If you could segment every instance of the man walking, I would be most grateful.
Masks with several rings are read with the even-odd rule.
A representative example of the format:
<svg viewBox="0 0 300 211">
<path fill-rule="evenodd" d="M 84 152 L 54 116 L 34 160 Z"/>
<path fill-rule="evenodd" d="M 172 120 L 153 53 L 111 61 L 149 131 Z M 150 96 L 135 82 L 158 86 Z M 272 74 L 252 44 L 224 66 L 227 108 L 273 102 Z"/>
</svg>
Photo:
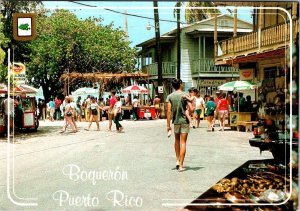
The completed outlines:
<svg viewBox="0 0 300 211">
<path fill-rule="evenodd" d="M 167 109 L 167 132 L 171 131 L 171 125 L 170 127 L 171 117 L 172 113 L 172 122 L 174 125 L 175 142 L 174 145 L 176 156 L 177 161 L 176 163 L 176 167 L 180 172 L 185 170 L 183 164 L 186 152 L 186 143 L 188 135 L 190 129 L 188 119 L 185 114 L 185 109 L 186 111 L 187 105 L 191 110 L 193 105 L 186 100 L 182 97 L 187 95 L 183 91 L 183 87 L 181 79 L 175 79 L 172 81 L 172 85 L 175 91 L 168 96 L 166 101 L 168 102 Z"/>
</svg>

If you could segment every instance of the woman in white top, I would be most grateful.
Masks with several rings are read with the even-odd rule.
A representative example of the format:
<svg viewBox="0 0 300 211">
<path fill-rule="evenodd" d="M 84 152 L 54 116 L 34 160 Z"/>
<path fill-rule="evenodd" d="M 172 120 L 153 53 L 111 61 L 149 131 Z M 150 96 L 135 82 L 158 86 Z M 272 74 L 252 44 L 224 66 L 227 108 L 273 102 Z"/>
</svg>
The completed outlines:
<svg viewBox="0 0 300 211">
<path fill-rule="evenodd" d="M 205 109 L 205 103 L 204 99 L 200 96 L 200 91 L 196 89 L 195 92 L 196 96 L 195 97 L 195 108 L 193 116 L 194 118 L 194 119 L 193 125 L 194 129 L 197 123 L 197 128 L 199 128 L 201 115 L 202 111 L 202 108 Z"/>
<path fill-rule="evenodd" d="M 121 112 L 122 102 L 121 104 L 120 97 L 118 96 L 116 96 L 116 99 L 117 101 L 114 106 L 114 123 L 116 124 L 117 132 L 121 132 L 123 129 L 122 125 L 119 123 Z"/>
<path fill-rule="evenodd" d="M 93 121 L 96 122 L 97 127 L 97 131 L 100 131 L 100 128 L 98 118 L 99 109 L 102 110 L 103 110 L 98 104 L 96 101 L 96 100 L 93 96 L 89 99 L 91 100 L 90 107 L 91 114 L 89 120 L 89 124 L 87 129 L 84 129 L 88 131 L 90 128 Z"/>
</svg>

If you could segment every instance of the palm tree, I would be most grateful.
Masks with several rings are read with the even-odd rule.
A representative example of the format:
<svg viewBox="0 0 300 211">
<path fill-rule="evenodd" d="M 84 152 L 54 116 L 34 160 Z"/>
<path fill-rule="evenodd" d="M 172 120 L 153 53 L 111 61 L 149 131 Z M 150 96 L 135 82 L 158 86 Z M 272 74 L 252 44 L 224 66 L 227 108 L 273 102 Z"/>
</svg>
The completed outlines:
<svg viewBox="0 0 300 211">
<path fill-rule="evenodd" d="M 212 3 L 214 2 L 200 1 L 190 1 L 192 2 L 187 2 L 185 6 L 191 8 L 186 8 L 185 11 L 185 19 L 187 23 L 192 23 L 196 22 L 212 17 L 217 13 L 218 14 L 220 14 L 220 11 L 217 9 L 212 9 L 202 8 L 204 9 L 194 8 L 197 7 L 212 7 L 216 6 Z M 183 6 L 183 4 L 180 5 Z"/>
</svg>

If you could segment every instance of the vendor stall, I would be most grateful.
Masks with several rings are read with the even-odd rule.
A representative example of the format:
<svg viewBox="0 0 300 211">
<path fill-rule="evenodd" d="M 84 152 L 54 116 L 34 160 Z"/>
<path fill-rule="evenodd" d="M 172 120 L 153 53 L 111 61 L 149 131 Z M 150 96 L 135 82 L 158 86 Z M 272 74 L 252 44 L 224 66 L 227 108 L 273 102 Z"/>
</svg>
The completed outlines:
<svg viewBox="0 0 300 211">
<path fill-rule="evenodd" d="M 140 106 L 137 111 L 139 119 L 155 119 L 156 117 L 156 111 L 154 106 Z"/>
<path fill-rule="evenodd" d="M 283 202 L 289 198 L 290 187 L 297 183 L 298 179 L 297 171 L 293 171 L 292 178 L 287 167 L 272 159 L 268 159 L 266 160 L 252 160 L 248 161 L 225 177 L 223 178 L 195 200 L 190 203 L 191 205 L 184 207 L 188 210 L 212 210 L 217 208 L 208 204 L 213 203 L 220 203 L 219 209 L 226 210 L 236 210 L 239 206 L 230 206 L 230 203 L 239 204 L 250 203 L 255 204 L 255 208 L 260 207 L 260 211 L 265 209 L 263 208 L 271 206 L 260 206 L 259 203 L 270 204 L 275 203 L 277 204 Z M 272 206 L 272 210 L 293 210 L 293 203 L 285 203 L 284 205 Z M 207 204 L 207 206 L 203 205 L 196 205 L 201 203 L 202 204 Z M 227 205 L 220 205 L 225 204 Z"/>
</svg>

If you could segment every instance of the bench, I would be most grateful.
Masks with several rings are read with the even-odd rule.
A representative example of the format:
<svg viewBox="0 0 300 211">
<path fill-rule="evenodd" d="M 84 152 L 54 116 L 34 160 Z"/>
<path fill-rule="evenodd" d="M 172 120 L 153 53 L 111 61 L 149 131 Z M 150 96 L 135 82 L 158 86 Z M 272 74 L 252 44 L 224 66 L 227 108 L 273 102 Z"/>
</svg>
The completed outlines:
<svg viewBox="0 0 300 211">
<path fill-rule="evenodd" d="M 243 126 L 245 127 L 245 131 L 248 132 L 248 131 L 251 132 L 252 130 L 252 126 L 258 125 L 256 124 L 259 122 L 255 121 L 238 121 L 237 124 L 237 131 L 240 131 L 240 127 Z"/>
</svg>

